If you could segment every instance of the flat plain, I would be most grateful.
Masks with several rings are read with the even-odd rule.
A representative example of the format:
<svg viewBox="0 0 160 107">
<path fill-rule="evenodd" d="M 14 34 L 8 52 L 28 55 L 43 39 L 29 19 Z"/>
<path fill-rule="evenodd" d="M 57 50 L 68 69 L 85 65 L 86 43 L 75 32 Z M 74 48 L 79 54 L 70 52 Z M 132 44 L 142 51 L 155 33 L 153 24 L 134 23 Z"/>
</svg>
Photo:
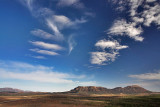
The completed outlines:
<svg viewBox="0 0 160 107">
<path fill-rule="evenodd" d="M 119 94 L 111 94 L 91 95 L 73 94 L 63 94 L 55 93 L 51 93 L 49 94 L 31 95 L 32 94 L 24 95 L 1 95 L 0 98 L 0 107 L 160 107 L 160 94 L 135 94 L 131 95 Z"/>
</svg>

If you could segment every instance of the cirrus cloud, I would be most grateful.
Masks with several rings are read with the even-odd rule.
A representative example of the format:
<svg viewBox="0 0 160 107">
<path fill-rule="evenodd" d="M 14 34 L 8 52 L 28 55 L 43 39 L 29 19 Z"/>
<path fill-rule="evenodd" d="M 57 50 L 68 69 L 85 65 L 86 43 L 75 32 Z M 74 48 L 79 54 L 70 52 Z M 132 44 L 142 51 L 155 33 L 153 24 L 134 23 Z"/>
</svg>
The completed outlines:
<svg viewBox="0 0 160 107">
<path fill-rule="evenodd" d="M 41 54 L 48 55 L 52 56 L 59 55 L 58 53 L 51 51 L 46 50 L 42 50 L 35 48 L 37 49 L 28 49 L 31 51 Z"/>
<path fill-rule="evenodd" d="M 75 75 L 71 73 L 67 73 L 59 72 L 53 70 L 53 67 L 51 67 L 40 65 L 31 64 L 23 62 L 10 61 L 6 61 L 0 60 L 0 78 L 7 79 L 25 80 L 26 81 L 34 81 L 44 83 L 50 83 L 67 84 L 81 85 L 84 84 L 96 84 L 96 82 L 90 81 L 79 81 L 82 79 L 86 78 L 86 75 Z"/>
<path fill-rule="evenodd" d="M 29 41 L 30 43 L 34 45 L 45 49 L 58 50 L 63 50 L 64 48 L 56 44 L 45 43 L 45 42 L 40 41 L 36 41 L 32 42 L 34 41 Z"/>
</svg>

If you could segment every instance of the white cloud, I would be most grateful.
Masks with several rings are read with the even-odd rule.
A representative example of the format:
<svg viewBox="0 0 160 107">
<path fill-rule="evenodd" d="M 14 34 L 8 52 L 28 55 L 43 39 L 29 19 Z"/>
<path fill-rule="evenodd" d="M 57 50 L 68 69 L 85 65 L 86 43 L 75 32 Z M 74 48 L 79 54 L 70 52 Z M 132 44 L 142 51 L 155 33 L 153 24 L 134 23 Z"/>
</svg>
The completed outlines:
<svg viewBox="0 0 160 107">
<path fill-rule="evenodd" d="M 143 23 L 144 22 L 144 18 L 136 17 L 132 17 L 132 19 L 136 24 Z"/>
<path fill-rule="evenodd" d="M 48 67 L 40 65 L 34 65 L 27 63 L 23 62 L 11 61 L 6 61 L 0 60 L 0 67 L 1 69 L 5 69 L 7 71 L 11 69 L 13 71 L 17 71 L 17 70 L 25 72 L 28 71 L 37 71 L 38 68 L 40 71 L 46 71 L 51 70 L 54 68 L 52 67 Z"/>
<path fill-rule="evenodd" d="M 58 28 L 62 28 L 61 29 L 67 26 L 71 26 L 72 24 L 71 20 L 67 17 L 63 15 L 54 15 L 53 17 L 53 21 L 60 27 Z"/>
<path fill-rule="evenodd" d="M 81 0 L 58 0 L 57 6 L 63 7 L 67 7 L 71 6 L 76 8 L 81 9 L 85 8 L 84 4 L 79 1 Z"/>
<path fill-rule="evenodd" d="M 33 58 L 40 59 L 46 59 L 46 57 L 42 56 L 32 56 Z"/>
<path fill-rule="evenodd" d="M 111 40 L 102 39 L 104 40 L 100 40 L 94 45 L 97 47 L 99 47 L 103 49 L 107 48 L 111 49 L 115 49 L 118 50 L 128 48 L 128 46 L 122 45 L 121 45 L 115 40 L 111 41 Z"/>
<path fill-rule="evenodd" d="M 58 40 L 58 38 L 56 36 L 46 32 L 40 29 L 36 29 L 36 30 L 31 31 L 31 35 L 32 34 L 35 36 L 45 39 L 54 40 Z"/>
<path fill-rule="evenodd" d="M 71 36 L 69 36 L 68 40 L 69 50 L 69 54 L 70 54 L 76 45 L 77 43 L 74 41 L 73 36 L 72 34 Z"/>
<path fill-rule="evenodd" d="M 130 15 L 133 16 L 135 16 L 137 14 L 137 10 L 139 6 L 141 6 L 144 0 L 128 0 L 129 2 L 130 7 L 131 5 L 129 12 L 130 10 Z M 124 0 L 124 2 L 125 2 L 125 1 Z"/>
<path fill-rule="evenodd" d="M 58 50 L 63 50 L 64 48 L 56 44 L 52 44 L 43 42 L 42 41 L 38 41 L 32 42 L 34 41 L 29 41 L 30 43 L 34 45 L 45 49 Z"/>
<path fill-rule="evenodd" d="M 144 21 L 144 25 L 149 26 L 152 24 L 150 23 L 155 23 L 156 25 L 160 25 L 160 13 L 159 15 L 160 11 L 160 4 L 157 4 L 153 6 L 146 5 L 144 8 L 145 8 L 143 12 L 142 11 L 142 16 L 145 20 Z"/>
<path fill-rule="evenodd" d="M 91 52 L 91 64 L 105 65 L 106 63 L 104 62 L 111 62 L 115 61 L 116 57 L 119 53 L 117 52 L 108 53 L 106 52 Z"/>
<path fill-rule="evenodd" d="M 60 55 L 58 53 L 51 51 L 45 50 L 35 49 L 31 49 L 29 50 L 40 54 L 55 56 L 56 55 Z"/>
<path fill-rule="evenodd" d="M 63 33 L 62 35 L 61 30 L 65 29 L 66 28 L 75 28 L 78 26 L 76 25 L 82 24 L 87 22 L 88 21 L 82 18 L 83 19 L 76 19 L 73 21 L 71 20 L 67 17 L 63 15 L 52 15 L 51 17 L 47 18 L 46 19 L 46 23 L 49 28 L 54 32 L 54 34 L 56 37 L 57 38 L 60 40 L 63 40 L 64 38 Z"/>
<path fill-rule="evenodd" d="M 132 22 L 129 23 L 125 22 L 127 21 L 123 19 L 121 20 L 116 20 L 112 26 L 109 30 L 108 34 L 115 35 L 119 35 L 124 36 L 125 35 L 137 41 L 143 41 L 144 38 L 139 35 L 143 32 L 143 31 L 141 27 L 140 26 L 138 27 L 137 28 L 135 23 L 130 23 Z"/>
<path fill-rule="evenodd" d="M 56 13 L 52 10 L 48 8 L 39 8 L 35 11 L 37 12 L 34 12 L 35 15 L 33 16 L 40 17 L 44 17 L 42 18 L 49 17 L 54 14 Z"/>
<path fill-rule="evenodd" d="M 153 91 L 158 91 L 159 93 L 160 89 L 160 71 L 152 73 L 137 74 L 135 75 L 129 75 L 128 77 L 135 79 L 134 81 L 135 82 L 131 84 L 137 84 L 142 86 Z"/>
<path fill-rule="evenodd" d="M 27 73 L 18 73 L 6 71 L 5 72 L 2 68 L 0 72 L 1 74 L 0 78 L 1 77 L 2 78 L 14 79 L 25 80 L 29 80 L 41 82 L 45 82 L 58 83 L 71 83 L 74 81 L 70 80 L 64 79 L 65 74 L 63 74 L 51 72 L 38 71 Z"/>
<path fill-rule="evenodd" d="M 51 33 L 49 33 L 43 30 L 39 29 L 37 29 L 30 32 L 35 36 L 45 39 L 52 39 L 52 40 L 68 42 L 69 46 L 69 53 L 71 52 L 76 44 L 74 40 L 69 35 L 69 38 L 64 36 L 62 31 L 67 28 L 74 29 L 80 27 L 77 25 L 85 23 L 88 21 L 82 17 L 81 18 L 72 20 L 68 17 L 63 15 L 59 15 L 57 14 L 49 8 L 45 8 L 40 6 L 36 0 L 23 0 L 25 1 L 21 1 L 24 5 L 28 7 L 33 16 L 41 20 L 43 24 L 44 22 L 48 28 L 53 32 Z M 80 9 L 85 8 L 83 3 L 78 0 L 57 0 L 57 6 L 65 7 L 66 6 L 72 6 Z M 62 49 L 58 49 L 56 48 L 58 47 L 53 44 L 49 44 L 42 42 L 36 41 L 38 42 L 31 42 L 32 44 L 40 47 L 46 49 L 60 50 Z M 43 50 L 37 49 L 30 49 L 30 50 L 41 54 L 52 55 L 59 55 L 59 54 L 52 51 Z M 94 14 L 88 12 L 88 15 L 92 16 Z M 65 41 L 63 40 L 67 38 L 67 40 Z M 37 58 L 39 57 L 34 57 Z"/>
<path fill-rule="evenodd" d="M 47 24 L 49 28 L 53 31 L 55 36 L 57 36 L 55 37 L 59 39 L 57 40 L 63 40 L 64 39 L 63 35 L 59 30 L 57 26 L 55 24 L 51 19 L 46 19 Z"/>
<path fill-rule="evenodd" d="M 117 35 L 126 35 L 130 37 L 131 38 L 135 39 L 137 41 L 143 41 L 144 38 L 140 36 L 143 31 L 143 28 L 140 26 L 146 25 L 144 26 L 150 27 L 152 23 L 153 24 L 157 25 L 157 29 L 159 29 L 160 23 L 160 14 L 159 16 L 160 10 L 160 3 L 158 1 L 154 0 L 118 0 L 110 0 L 114 3 L 112 4 L 118 4 L 118 7 L 122 8 L 120 7 L 126 8 L 122 10 L 126 10 L 126 14 L 128 11 L 129 15 L 129 19 L 131 19 L 127 21 L 123 19 L 124 20 L 116 20 L 113 25 L 109 30 L 108 34 Z M 141 9 L 139 12 L 138 8 L 142 8 Z M 152 2 L 152 6 L 151 4 Z"/>
<path fill-rule="evenodd" d="M 115 60 L 119 55 L 119 51 L 122 49 L 128 48 L 128 46 L 124 45 L 120 45 L 120 43 L 118 41 L 114 40 L 110 40 L 102 39 L 104 40 L 100 40 L 94 45 L 97 47 L 98 47 L 104 51 L 100 52 L 91 52 L 91 61 L 90 59 L 91 64 L 104 65 L 108 64 L 110 62 L 114 62 Z M 107 51 L 105 50 L 106 48 L 107 50 Z"/>
<path fill-rule="evenodd" d="M 125 13 L 129 14 L 127 19 L 121 19 L 123 18 L 114 21 L 114 22 L 110 29 L 109 29 L 107 34 L 114 36 L 126 36 L 135 40 L 136 41 L 140 41 L 141 43 L 144 39 L 145 38 L 140 35 L 143 33 L 143 25 L 148 26 L 149 26 L 153 23 L 157 25 L 159 27 L 157 27 L 159 30 L 160 20 L 160 14 L 159 16 L 160 10 L 160 4 L 154 0 L 108 0 L 110 1 L 114 4 L 118 5 L 118 10 L 122 12 L 125 10 L 128 11 Z M 112 63 L 119 54 L 119 50 L 122 49 L 129 48 L 127 47 L 129 46 L 121 45 L 115 40 L 112 41 L 104 39 L 105 40 L 101 40 L 96 43 L 95 46 L 101 48 L 99 49 L 103 49 L 103 52 L 93 52 L 91 55 L 91 63 L 94 64 L 98 64 L 100 65 L 108 61 L 108 58 L 114 59 L 112 61 Z M 155 3 L 151 5 L 147 2 L 153 2 Z M 108 52 L 107 53 L 105 49 L 107 49 Z M 141 8 L 140 10 L 138 9 Z"/>
<path fill-rule="evenodd" d="M 58 4 L 60 6 L 70 6 L 80 1 L 78 0 L 66 0 L 68 1 L 64 0 L 57 0 L 59 1 Z"/>
<path fill-rule="evenodd" d="M 149 80 L 160 80 L 160 72 L 156 72 L 158 73 L 148 73 L 136 75 L 129 75 L 129 77 L 136 78 L 136 79 Z"/>
<path fill-rule="evenodd" d="M 119 4 L 120 7 L 123 6 L 125 7 L 126 5 L 130 7 L 128 11 L 130 15 L 130 18 L 134 21 L 131 23 L 136 23 L 137 26 L 139 24 L 144 25 L 149 27 L 152 24 L 150 23 L 154 23 L 159 26 L 160 24 L 160 14 L 159 16 L 160 8 L 160 3 L 158 1 L 154 0 L 123 0 L 123 1 L 121 0 L 119 1 L 113 3 L 115 3 Z M 138 9 L 140 6 L 142 9 L 139 13 Z M 154 2 L 154 4 L 150 5 L 150 3 L 151 3 Z"/>
<path fill-rule="evenodd" d="M 77 83 L 77 81 L 73 81 L 72 79 L 83 79 L 87 76 L 83 75 L 76 75 L 67 73 L 57 72 L 53 71 L 53 67 L 49 67 L 40 65 L 34 65 L 22 62 L 6 61 L 0 61 L 0 78 L 6 79 L 10 79 L 25 80 L 41 82 L 52 83 L 64 83 L 71 84 L 69 83 L 76 84 L 84 84 L 80 82 Z M 85 83 L 93 83 L 88 81 L 86 81 Z"/>
<path fill-rule="evenodd" d="M 146 0 L 146 2 L 155 2 L 157 0 Z"/>
<path fill-rule="evenodd" d="M 88 21 L 82 18 L 83 19 L 75 19 L 75 21 L 70 20 L 69 18 L 63 15 L 54 15 L 49 19 L 53 21 L 51 22 L 54 22 L 59 29 L 67 28 L 71 28 L 77 26 L 75 25 L 81 24 L 86 22 Z"/>
</svg>

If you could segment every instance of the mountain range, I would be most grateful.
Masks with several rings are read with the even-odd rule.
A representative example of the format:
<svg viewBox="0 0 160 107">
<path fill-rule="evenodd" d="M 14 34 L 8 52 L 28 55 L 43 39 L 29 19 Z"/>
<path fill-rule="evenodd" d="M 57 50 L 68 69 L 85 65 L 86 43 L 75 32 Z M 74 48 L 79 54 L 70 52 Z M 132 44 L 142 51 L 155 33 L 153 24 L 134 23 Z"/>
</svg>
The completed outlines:
<svg viewBox="0 0 160 107">
<path fill-rule="evenodd" d="M 133 94 L 148 93 L 152 93 L 152 92 L 137 85 L 133 85 L 131 86 L 127 86 L 123 88 L 124 87 L 118 87 L 111 89 L 106 88 L 104 87 L 88 86 L 79 86 L 69 91 L 68 91 L 64 93 L 69 93 L 84 94 L 122 94 L 120 93 L 127 94 Z M 0 88 L 0 92 L 3 93 L 3 92 L 7 93 L 5 92 L 14 93 L 23 93 L 32 92 L 30 91 L 26 91 L 18 89 L 10 88 Z M 34 93 L 33 91 L 32 93 Z"/>
</svg>

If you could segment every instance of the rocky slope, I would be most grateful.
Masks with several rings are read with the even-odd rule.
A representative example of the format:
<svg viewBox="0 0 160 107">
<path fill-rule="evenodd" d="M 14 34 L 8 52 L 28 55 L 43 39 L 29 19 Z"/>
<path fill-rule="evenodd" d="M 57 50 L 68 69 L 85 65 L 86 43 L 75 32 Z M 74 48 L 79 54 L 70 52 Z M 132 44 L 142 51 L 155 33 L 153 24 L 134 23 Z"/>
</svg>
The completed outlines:
<svg viewBox="0 0 160 107">
<path fill-rule="evenodd" d="M 79 86 L 68 92 L 73 93 L 79 93 L 94 94 L 121 94 L 119 93 L 128 94 L 132 94 L 147 93 L 151 93 L 151 91 L 145 89 L 139 86 L 135 85 L 131 86 L 128 86 L 123 88 L 121 87 L 117 87 L 112 89 L 108 89 L 103 87 L 87 86 Z"/>
</svg>

